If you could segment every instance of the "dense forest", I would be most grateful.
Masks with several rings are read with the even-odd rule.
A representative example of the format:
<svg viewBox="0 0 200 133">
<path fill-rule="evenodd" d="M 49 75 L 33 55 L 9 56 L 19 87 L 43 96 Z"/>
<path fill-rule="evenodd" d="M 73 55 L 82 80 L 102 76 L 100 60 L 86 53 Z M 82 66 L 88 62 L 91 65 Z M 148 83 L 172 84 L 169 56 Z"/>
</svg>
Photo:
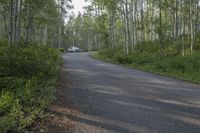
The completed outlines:
<svg viewBox="0 0 200 133">
<path fill-rule="evenodd" d="M 199 0 L 121 0 L 91 0 L 91 5 L 86 7 L 85 8 L 85 13 L 71 18 L 67 25 L 67 33 L 72 33 L 70 38 L 75 38 L 73 39 L 68 39 L 68 43 L 74 43 L 86 50 L 101 50 L 96 57 L 113 62 L 121 64 L 126 64 L 132 67 L 154 72 L 160 73 L 198 82 L 200 81 L 199 74 L 199 60 L 200 36 L 199 32 L 200 24 L 200 5 Z"/>
<path fill-rule="evenodd" d="M 26 43 L 31 42 L 36 42 L 39 44 L 46 46 L 57 47 L 61 47 L 64 36 L 64 19 L 67 12 L 68 11 L 65 10 L 70 8 L 70 6 L 67 1 L 61 0 L 56 1 L 52 0 L 42 0 L 44 1 L 36 0 L 11 0 L 7 1 L 1 0 L 0 9 L 1 9 L 0 20 L 1 18 L 0 27 L 0 39 L 6 41 L 8 41 L 10 46 L 16 45 L 20 43 L 20 41 L 22 41 Z"/>
<path fill-rule="evenodd" d="M 69 28 L 73 34 L 76 39 L 76 43 L 80 45 L 86 43 L 93 49 L 105 47 L 115 48 L 121 45 L 124 50 L 124 53 L 128 54 L 129 52 L 133 51 L 136 46 L 140 44 L 144 44 L 147 42 L 158 41 L 158 49 L 160 52 L 166 48 L 170 42 L 174 42 L 177 47 L 173 49 L 175 49 L 184 56 L 188 51 L 192 52 L 197 49 L 198 45 L 199 19 L 199 1 L 177 0 L 168 1 L 166 0 L 125 0 L 121 1 L 117 0 L 91 0 L 91 6 L 85 7 L 86 11 L 83 15 L 79 14 L 77 17 L 71 18 L 68 24 Z"/>
<path fill-rule="evenodd" d="M 61 61 L 60 57 L 62 49 L 56 49 L 61 48 L 63 43 L 65 34 L 64 33 L 65 19 L 71 7 L 71 2 L 66 0 L 0 0 L 0 133 L 15 132 L 23 132 L 25 128 L 29 127 L 34 121 L 43 117 L 47 114 L 43 111 L 54 98 L 55 87 L 60 67 Z"/>
</svg>

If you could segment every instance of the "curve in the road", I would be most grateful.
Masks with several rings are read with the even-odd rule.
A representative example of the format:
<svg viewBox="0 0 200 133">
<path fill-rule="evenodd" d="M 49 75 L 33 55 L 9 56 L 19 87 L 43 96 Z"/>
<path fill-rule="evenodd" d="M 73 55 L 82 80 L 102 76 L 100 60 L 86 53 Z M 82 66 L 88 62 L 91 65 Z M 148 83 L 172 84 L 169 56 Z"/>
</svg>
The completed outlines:
<svg viewBox="0 0 200 133">
<path fill-rule="evenodd" d="M 78 108 L 80 112 L 78 116 L 66 116 L 77 122 L 77 124 L 73 131 L 76 133 L 200 133 L 200 86 L 166 77 L 131 69 L 125 68 L 124 67 L 107 63 L 93 59 L 86 53 L 73 53 L 71 54 L 67 54 L 63 56 L 64 62 L 64 70 L 68 72 L 68 80 L 72 80 L 72 84 L 70 88 L 71 95 L 74 103 Z"/>
</svg>

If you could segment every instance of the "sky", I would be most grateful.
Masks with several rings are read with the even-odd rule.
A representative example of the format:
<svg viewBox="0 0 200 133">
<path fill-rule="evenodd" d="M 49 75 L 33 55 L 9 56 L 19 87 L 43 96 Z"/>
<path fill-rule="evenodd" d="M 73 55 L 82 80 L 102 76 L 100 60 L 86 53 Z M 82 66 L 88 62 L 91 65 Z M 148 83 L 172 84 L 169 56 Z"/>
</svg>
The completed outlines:
<svg viewBox="0 0 200 133">
<path fill-rule="evenodd" d="M 72 2 L 74 6 L 73 12 L 77 15 L 79 11 L 80 11 L 82 14 L 84 10 L 83 7 L 88 5 L 88 2 L 86 2 L 83 0 L 72 0 Z"/>
</svg>

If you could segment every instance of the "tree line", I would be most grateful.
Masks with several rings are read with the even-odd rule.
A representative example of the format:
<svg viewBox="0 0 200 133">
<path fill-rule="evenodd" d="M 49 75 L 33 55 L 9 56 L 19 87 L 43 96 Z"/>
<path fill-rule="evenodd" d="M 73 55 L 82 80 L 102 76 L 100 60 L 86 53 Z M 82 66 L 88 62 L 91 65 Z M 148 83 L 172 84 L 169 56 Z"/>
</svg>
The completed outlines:
<svg viewBox="0 0 200 133">
<path fill-rule="evenodd" d="M 71 25 L 73 32 L 74 36 L 80 36 L 79 41 L 81 41 L 76 43 L 84 45 L 87 42 L 89 49 L 96 49 L 106 46 L 104 47 L 114 48 L 120 46 L 123 48 L 124 53 L 128 54 L 141 44 L 154 41 L 158 42 L 158 51 L 162 52 L 169 44 L 171 42 L 176 42 L 176 50 L 184 56 L 186 52 L 192 53 L 196 48 L 198 44 L 199 40 L 199 31 L 200 25 L 199 0 L 169 0 L 171 1 L 163 0 L 91 0 L 91 5 L 85 8 L 85 12 L 83 15 L 79 14 L 78 17 L 74 17 L 68 25 Z M 82 35 L 79 33 L 87 33 Z"/>
<path fill-rule="evenodd" d="M 71 8 L 70 2 L 67 0 L 5 0 L 0 0 L 0 40 L 2 40 L 7 41 L 10 46 L 17 45 L 21 41 L 23 41 L 27 43 L 32 42 L 38 42 L 39 44 L 46 45 L 54 47 L 61 47 L 62 43 L 64 39 L 64 26 L 65 22 L 66 14 L 69 8 Z"/>
</svg>

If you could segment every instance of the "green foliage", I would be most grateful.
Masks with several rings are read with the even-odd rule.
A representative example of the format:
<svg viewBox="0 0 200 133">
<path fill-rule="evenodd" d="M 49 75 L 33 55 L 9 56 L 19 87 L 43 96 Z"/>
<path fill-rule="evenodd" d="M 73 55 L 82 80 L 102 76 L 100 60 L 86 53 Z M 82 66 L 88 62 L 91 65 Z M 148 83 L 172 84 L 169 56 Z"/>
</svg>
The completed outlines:
<svg viewBox="0 0 200 133">
<path fill-rule="evenodd" d="M 0 114 L 1 116 L 5 114 L 6 113 L 8 113 L 11 109 L 13 105 L 12 102 L 13 104 L 14 98 L 13 100 L 14 96 L 9 92 L 3 92 L 1 93 L 0 102 Z"/>
<path fill-rule="evenodd" d="M 160 52 L 157 52 L 158 47 L 158 43 L 156 40 L 153 44 L 153 42 L 147 42 L 140 44 L 137 45 L 134 50 L 130 54 L 126 55 L 122 52 L 124 51 L 118 50 L 121 48 L 110 49 L 99 50 L 98 55 L 94 57 L 107 61 L 119 64 L 124 64 L 129 66 L 147 71 L 154 72 L 179 78 L 188 80 L 200 83 L 200 61 L 199 63 L 200 58 L 200 54 L 198 52 L 192 53 L 194 54 L 189 54 L 190 52 L 187 53 L 187 48 L 185 51 L 185 56 L 181 55 L 178 47 L 179 43 L 179 39 L 173 43 L 173 45 L 166 44 L 164 49 Z"/>
<path fill-rule="evenodd" d="M 21 106 L 18 99 L 15 99 L 15 95 L 11 92 L 7 91 L 3 91 L 2 93 L 1 91 L 0 104 L 0 131 L 4 133 L 6 133 L 12 130 L 17 132 L 17 128 L 19 123 L 19 121 L 23 116 L 22 117 L 23 113 L 21 110 Z"/>
<path fill-rule="evenodd" d="M 9 132 L 18 132 L 29 125 L 34 122 L 35 119 L 39 118 L 43 111 L 42 111 L 54 97 L 54 88 L 59 70 L 60 66 L 60 51 L 50 48 L 41 46 L 34 44 L 24 45 L 20 45 L 17 47 L 7 47 L 1 43 L 0 52 L 0 113 L 0 132 L 6 133 Z"/>
<path fill-rule="evenodd" d="M 65 49 L 64 48 L 60 48 L 60 52 L 63 53 L 65 52 Z"/>
<path fill-rule="evenodd" d="M 24 77 L 31 77 L 34 75 L 39 75 L 42 73 L 46 75 L 48 75 L 50 74 L 49 70 L 55 69 L 51 67 L 56 67 L 52 64 L 58 59 L 56 59 L 59 53 L 59 52 L 54 50 L 54 52 L 51 48 L 47 48 L 39 46 L 29 46 L 27 47 L 21 47 L 20 49 L 17 47 L 13 47 L 9 48 L 9 47 L 3 49 L 2 51 L 3 55 L 1 56 L 0 54 L 1 63 L 0 61 L 1 71 L 1 76 L 5 77 L 5 76 Z"/>
</svg>

